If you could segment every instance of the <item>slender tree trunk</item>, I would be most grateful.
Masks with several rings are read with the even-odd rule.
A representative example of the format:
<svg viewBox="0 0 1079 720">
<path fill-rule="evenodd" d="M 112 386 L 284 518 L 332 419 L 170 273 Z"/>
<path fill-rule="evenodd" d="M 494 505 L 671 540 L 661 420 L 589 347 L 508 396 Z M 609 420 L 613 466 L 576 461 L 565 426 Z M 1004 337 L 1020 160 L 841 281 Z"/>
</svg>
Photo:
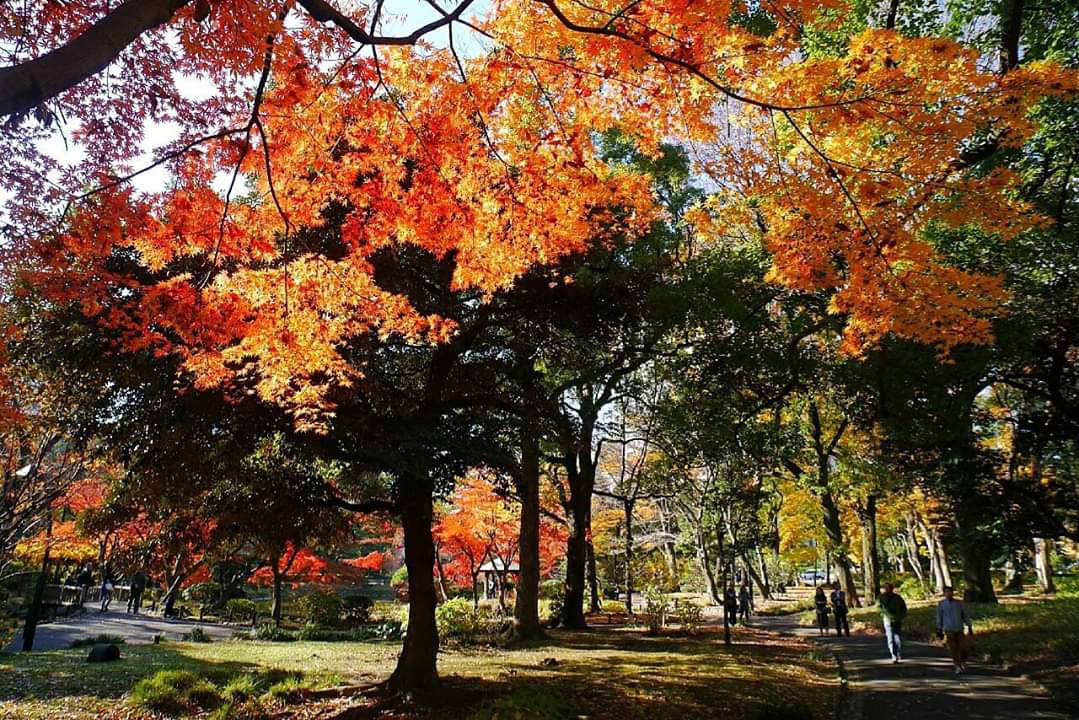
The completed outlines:
<svg viewBox="0 0 1079 720">
<path fill-rule="evenodd" d="M 722 588 L 717 588 L 717 583 L 711 559 L 709 557 L 706 539 L 703 528 L 699 522 L 696 533 L 697 545 L 697 555 L 701 570 L 705 578 L 707 588 L 710 598 L 714 604 L 722 605 L 723 601 Z"/>
<path fill-rule="evenodd" d="M 865 506 L 865 515 L 863 523 L 863 540 L 864 588 L 866 603 L 871 605 L 875 603 L 880 593 L 880 557 L 878 543 L 877 520 L 877 499 L 876 495 L 870 495 L 867 499 Z"/>
<path fill-rule="evenodd" d="M 271 558 L 272 586 L 272 601 L 271 616 L 276 627 L 280 627 L 282 614 L 282 579 L 280 569 L 280 557 Z"/>
<path fill-rule="evenodd" d="M 728 564 L 726 560 L 724 537 L 725 534 L 722 529 L 717 527 L 718 548 L 717 549 L 720 567 L 721 589 L 722 595 L 724 599 L 723 606 L 723 615 L 724 645 L 731 645 L 731 634 L 729 620 L 729 615 L 725 602 L 728 585 L 730 581 L 728 575 Z"/>
<path fill-rule="evenodd" d="M 628 615 L 633 615 L 632 592 L 633 594 L 633 574 L 632 570 L 633 552 L 633 503 L 627 499 L 623 504 L 625 525 L 626 530 L 625 539 L 625 570 L 624 577 L 625 603 Z"/>
<path fill-rule="evenodd" d="M 164 617 L 168 617 L 172 616 L 176 600 L 183 577 L 181 573 L 181 569 L 185 553 L 181 550 L 177 555 L 174 561 L 171 573 L 167 579 L 166 586 L 167 584 L 166 592 L 163 602 L 162 612 Z"/>
<path fill-rule="evenodd" d="M 766 581 L 760 575 L 747 554 L 743 552 L 739 556 L 743 564 L 746 573 L 752 582 L 757 588 L 763 598 L 769 599 L 769 593 Z"/>
<path fill-rule="evenodd" d="M 1004 568 L 1005 582 L 1001 592 L 1015 594 L 1022 593 L 1023 588 L 1022 565 L 1017 553 L 1013 553 L 1005 562 Z"/>
<path fill-rule="evenodd" d="M 1034 538 L 1034 560 L 1037 579 L 1040 590 L 1044 593 L 1055 593 L 1056 591 L 1052 573 L 1051 552 L 1054 540 L 1050 538 Z"/>
<path fill-rule="evenodd" d="M 432 534 L 433 506 L 433 483 L 427 477 L 406 477 L 400 482 L 399 501 L 404 537 L 405 561 L 408 574 L 409 609 L 407 631 L 397 665 L 387 684 L 391 691 L 406 692 L 431 688 L 438 683 L 436 662 L 439 640 L 435 619 L 436 595 L 434 584 L 434 544 Z"/>
<path fill-rule="evenodd" d="M 760 576 L 763 584 L 760 587 L 763 599 L 772 600 L 771 584 L 769 575 L 767 562 L 762 548 L 758 546 L 755 550 L 755 556 L 758 564 Z"/>
<path fill-rule="evenodd" d="M 601 609 L 601 605 L 598 586 L 598 579 L 594 548 L 594 545 L 589 537 L 586 548 L 589 591 L 590 595 L 590 611 L 597 614 Z M 589 536 L 590 534 L 590 519 L 589 517 Z"/>
<path fill-rule="evenodd" d="M 539 442 L 533 429 L 527 427 L 522 436 L 522 462 L 519 492 L 521 499 L 519 546 L 519 572 L 515 611 L 515 636 L 521 639 L 534 638 L 543 635 L 538 612 L 540 575 L 540 559 L 539 555 L 540 539 L 540 493 Z"/>
<path fill-rule="evenodd" d="M 436 544 L 435 551 L 435 556 L 437 575 L 437 584 L 436 589 L 438 593 L 438 598 L 442 603 L 448 599 L 444 569 L 439 549 Z M 475 594 L 473 591 L 473 598 L 475 603 Z"/>
</svg>

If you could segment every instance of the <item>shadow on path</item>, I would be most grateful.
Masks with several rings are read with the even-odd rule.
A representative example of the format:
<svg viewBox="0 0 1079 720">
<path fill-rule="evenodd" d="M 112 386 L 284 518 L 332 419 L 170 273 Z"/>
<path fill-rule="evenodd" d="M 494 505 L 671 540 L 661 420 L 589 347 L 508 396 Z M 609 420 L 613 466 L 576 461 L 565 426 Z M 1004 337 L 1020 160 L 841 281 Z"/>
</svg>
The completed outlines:
<svg viewBox="0 0 1079 720">
<path fill-rule="evenodd" d="M 844 661 L 855 700 L 853 717 L 877 720 L 937 720 L 963 718 L 969 720 L 1070 720 L 1073 716 L 1063 711 L 1041 687 L 1023 677 L 1009 675 L 1005 670 L 974 662 L 968 663 L 968 673 L 956 676 L 946 649 L 903 638 L 903 662 L 893 665 L 886 648 L 883 636 L 863 634 L 840 638 L 834 635 L 821 638 L 815 628 L 802 627 L 795 616 L 754 617 L 753 626 L 771 631 L 812 639 L 836 653 Z"/>
<path fill-rule="evenodd" d="M 73 640 L 105 634 L 123 637 L 127 643 L 152 643 L 155 635 L 160 635 L 169 640 L 180 640 L 183 634 L 191 631 L 194 627 L 199 626 L 215 640 L 226 639 L 232 636 L 237 628 L 181 620 L 167 619 L 156 616 L 127 614 L 122 610 L 102 613 L 88 608 L 84 614 L 39 625 L 36 630 L 33 649 L 37 651 L 69 648 Z M 21 650 L 22 634 L 21 629 L 8 649 L 14 651 Z"/>
</svg>

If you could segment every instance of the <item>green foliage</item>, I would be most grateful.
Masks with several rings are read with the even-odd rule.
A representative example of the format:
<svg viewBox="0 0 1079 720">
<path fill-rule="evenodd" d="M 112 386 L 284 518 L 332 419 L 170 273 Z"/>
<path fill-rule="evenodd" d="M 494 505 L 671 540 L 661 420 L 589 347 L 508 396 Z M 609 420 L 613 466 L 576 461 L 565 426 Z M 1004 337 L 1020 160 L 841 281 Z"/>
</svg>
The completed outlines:
<svg viewBox="0 0 1079 720">
<path fill-rule="evenodd" d="M 348 596 L 344 598 L 342 611 L 345 619 L 350 625 L 353 625 L 366 623 L 370 620 L 374 603 L 371 599 L 365 596 L 356 594 Z"/>
<path fill-rule="evenodd" d="M 302 620 L 307 624 L 322 626 L 333 626 L 339 624 L 346 605 L 341 597 L 334 593 L 321 591 L 317 591 L 307 594 L 297 602 L 297 609 Z"/>
<path fill-rule="evenodd" d="M 94 637 L 80 638 L 72 641 L 71 646 L 73 648 L 90 647 L 97 644 L 125 644 L 125 638 L 121 636 L 112 635 L 105 633 L 101 633 Z"/>
<path fill-rule="evenodd" d="M 480 629 L 480 619 L 473 606 L 472 602 L 465 598 L 454 598 L 439 605 L 435 613 L 438 632 L 441 638 L 451 638 L 466 642 L 472 641 Z"/>
<path fill-rule="evenodd" d="M 164 670 L 140 681 L 135 685 L 130 694 L 130 700 L 135 705 L 151 711 L 173 716 L 180 716 L 194 712 L 212 710 L 221 705 L 222 699 L 216 687 L 211 683 L 190 671 L 182 670 Z"/>
<path fill-rule="evenodd" d="M 666 623 L 667 615 L 671 608 L 670 600 L 662 590 L 655 586 L 649 586 L 644 590 L 645 605 L 642 617 L 648 629 L 649 634 L 658 634 Z"/>
<path fill-rule="evenodd" d="M 205 631 L 202 627 L 196 626 L 190 632 L 184 633 L 182 637 L 184 641 L 198 643 L 212 643 L 212 638 Z"/>
<path fill-rule="evenodd" d="M 626 611 L 626 607 L 623 602 L 616 600 L 606 600 L 602 600 L 601 607 L 602 612 L 614 614 L 623 613 Z"/>
<path fill-rule="evenodd" d="M 703 622 L 703 608 L 698 604 L 690 600 L 680 598 L 675 600 L 673 607 L 673 615 L 683 632 L 687 634 L 694 634 L 698 632 Z"/>
<path fill-rule="evenodd" d="M 257 610 L 257 606 L 255 602 L 245 598 L 235 598 L 227 601 L 225 607 L 227 612 L 237 618 L 249 618 L 255 614 Z"/>
<path fill-rule="evenodd" d="M 569 694 L 562 692 L 552 692 L 550 688 L 533 686 L 522 686 L 514 689 L 508 694 L 486 703 L 484 707 L 468 716 L 468 720 L 563 720 L 577 715 L 574 705 Z"/>
<path fill-rule="evenodd" d="M 253 634 L 254 639 L 263 641 L 284 642 L 296 641 L 296 636 L 284 629 L 277 627 L 273 622 L 260 624 L 255 630 Z"/>
</svg>

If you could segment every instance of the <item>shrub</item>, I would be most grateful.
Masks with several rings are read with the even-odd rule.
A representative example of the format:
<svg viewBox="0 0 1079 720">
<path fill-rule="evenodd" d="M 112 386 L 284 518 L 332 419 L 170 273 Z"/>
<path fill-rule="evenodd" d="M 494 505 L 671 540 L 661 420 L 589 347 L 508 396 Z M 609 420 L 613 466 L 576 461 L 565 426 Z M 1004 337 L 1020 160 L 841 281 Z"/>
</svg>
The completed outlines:
<svg viewBox="0 0 1079 720">
<path fill-rule="evenodd" d="M 673 608 L 673 613 L 683 632 L 690 634 L 696 633 L 701 627 L 703 620 L 703 610 L 701 606 L 689 600 L 676 599 Z"/>
<path fill-rule="evenodd" d="M 550 580 L 546 580 L 540 583 L 539 592 L 539 597 L 542 599 L 553 600 L 564 597 L 564 585 L 562 581 L 555 579 Z"/>
<path fill-rule="evenodd" d="M 374 604 L 372 600 L 365 596 L 356 594 L 346 597 L 343 602 L 343 613 L 344 617 L 348 623 L 354 625 L 366 623 L 370 620 Z"/>
<path fill-rule="evenodd" d="M 296 634 L 297 641 L 323 641 L 341 639 L 336 637 L 334 631 L 325 629 L 316 624 L 308 623 L 303 626 Z"/>
<path fill-rule="evenodd" d="M 294 641 L 296 639 L 293 634 L 283 629 L 278 627 L 273 623 L 262 623 L 254 631 L 253 636 L 255 640 L 282 642 Z"/>
<path fill-rule="evenodd" d="M 621 601 L 608 599 L 603 601 L 601 605 L 601 610 L 605 613 L 617 614 L 626 612 L 625 604 Z"/>
<path fill-rule="evenodd" d="M 131 691 L 130 698 L 133 703 L 148 710 L 175 716 L 189 714 L 193 711 L 216 709 L 222 702 L 221 695 L 213 684 L 189 671 L 177 670 L 163 670 L 138 682 Z"/>
<path fill-rule="evenodd" d="M 645 589 L 645 605 L 643 617 L 648 629 L 649 634 L 658 634 L 666 623 L 667 614 L 670 610 L 670 602 L 665 593 L 656 586 L 650 586 Z"/>
<path fill-rule="evenodd" d="M 454 598 L 439 605 L 435 612 L 438 631 L 440 637 L 451 638 L 467 641 L 473 640 L 480 627 L 480 621 L 471 601 L 465 598 Z"/>
<path fill-rule="evenodd" d="M 315 591 L 301 598 L 297 604 L 297 608 L 303 621 L 307 624 L 313 624 L 323 626 L 333 626 L 339 624 L 344 608 L 344 602 L 338 595 L 329 592 Z"/>
<path fill-rule="evenodd" d="M 94 637 L 80 638 L 72 641 L 71 646 L 73 648 L 89 647 L 98 644 L 125 644 L 125 638 L 120 636 L 111 635 L 106 633 L 101 633 Z"/>
<path fill-rule="evenodd" d="M 399 598 L 407 598 L 408 590 L 408 579 L 407 566 L 403 565 L 392 573 L 390 580 L 390 584 Z"/>
<path fill-rule="evenodd" d="M 182 638 L 184 641 L 198 643 L 211 643 L 212 639 L 205 631 L 202 627 L 196 626 L 189 632 L 183 634 Z"/>
<path fill-rule="evenodd" d="M 227 601 L 225 607 L 227 613 L 235 617 L 243 619 L 247 619 L 253 616 L 257 611 L 256 603 L 246 598 L 236 598 Z"/>
</svg>

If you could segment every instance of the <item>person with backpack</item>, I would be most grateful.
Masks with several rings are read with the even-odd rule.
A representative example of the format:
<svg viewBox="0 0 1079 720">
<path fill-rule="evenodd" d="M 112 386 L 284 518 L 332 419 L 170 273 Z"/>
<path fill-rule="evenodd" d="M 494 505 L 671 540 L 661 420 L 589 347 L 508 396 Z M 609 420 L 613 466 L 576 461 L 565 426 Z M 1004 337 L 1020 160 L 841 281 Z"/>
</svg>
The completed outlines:
<svg viewBox="0 0 1079 720">
<path fill-rule="evenodd" d="M 887 645 L 893 664 L 901 662 L 902 639 L 902 624 L 907 612 L 907 607 L 904 599 L 899 594 L 894 592 L 894 585 L 890 583 L 885 583 L 883 592 L 878 601 L 882 617 Z"/>
<path fill-rule="evenodd" d="M 845 593 L 841 588 L 839 582 L 834 583 L 830 598 L 831 605 L 835 616 L 835 625 L 838 637 L 844 635 L 850 636 L 848 617 L 849 610 L 847 604 Z"/>
<path fill-rule="evenodd" d="M 830 611 L 827 599 L 825 595 L 823 586 L 818 586 L 814 598 L 814 604 L 819 632 L 821 636 L 827 635 L 829 630 L 829 621 L 828 616 Z"/>
<path fill-rule="evenodd" d="M 956 674 L 960 674 L 966 670 L 965 662 L 967 653 L 963 636 L 963 627 L 966 626 L 970 636 L 973 636 L 972 620 L 963 601 L 954 599 L 953 587 L 944 587 L 944 597 L 937 606 L 937 619 L 936 624 L 938 639 L 945 639 L 949 648 Z"/>
</svg>

